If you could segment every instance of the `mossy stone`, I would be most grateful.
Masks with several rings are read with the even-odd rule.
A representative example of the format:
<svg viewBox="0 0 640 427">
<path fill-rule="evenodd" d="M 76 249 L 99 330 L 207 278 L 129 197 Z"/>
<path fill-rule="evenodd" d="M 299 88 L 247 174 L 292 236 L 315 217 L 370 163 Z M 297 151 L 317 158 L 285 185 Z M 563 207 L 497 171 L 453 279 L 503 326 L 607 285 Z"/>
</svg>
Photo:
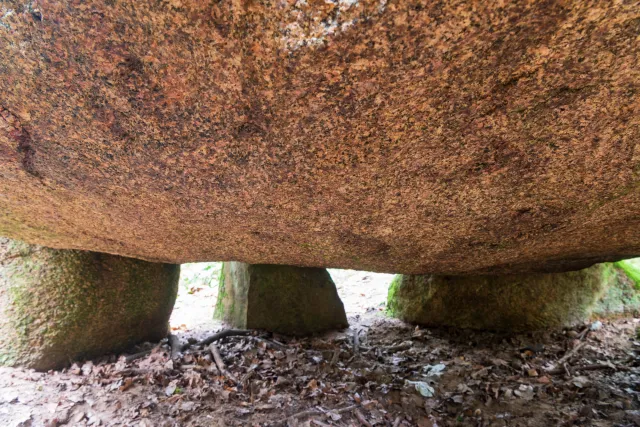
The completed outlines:
<svg viewBox="0 0 640 427">
<path fill-rule="evenodd" d="M 88 358 L 107 353 L 119 351 L 141 341 L 156 341 L 166 336 L 168 329 L 168 321 L 177 295 L 180 265 L 155 263 L 101 253 L 71 250 L 59 250 L 36 246 L 5 238 L 0 238 L 0 365 L 22 366 L 43 370 L 63 367 L 75 359 Z"/>
<path fill-rule="evenodd" d="M 587 320 L 595 306 L 607 289 L 613 266 L 605 264 L 599 264 L 586 269 L 562 273 L 490 276 L 446 276 L 424 275 L 398 275 L 390 286 L 387 306 L 390 314 L 408 322 L 429 326 L 445 326 L 484 330 L 511 331 L 515 332 L 572 326 Z"/>
<path fill-rule="evenodd" d="M 615 263 L 615 265 L 623 270 L 628 278 L 634 282 L 636 289 L 640 290 L 640 258 L 634 258 L 620 261 Z"/>
<path fill-rule="evenodd" d="M 593 312 L 593 316 L 604 317 L 613 317 L 627 313 L 633 313 L 640 310 L 640 292 L 638 270 L 633 269 L 638 267 L 632 265 L 631 268 L 624 268 L 629 265 L 625 261 L 604 264 L 609 273 L 603 277 L 606 282 L 606 290 L 604 294 L 598 301 L 594 307 Z"/>
<path fill-rule="evenodd" d="M 222 268 L 218 299 L 215 316 L 236 328 L 262 329 L 283 334 L 303 336 L 328 330 L 346 328 L 348 324 L 343 305 L 337 293 L 336 287 L 329 274 L 325 269 L 275 265 L 254 265 L 237 262 L 225 262 Z"/>
</svg>

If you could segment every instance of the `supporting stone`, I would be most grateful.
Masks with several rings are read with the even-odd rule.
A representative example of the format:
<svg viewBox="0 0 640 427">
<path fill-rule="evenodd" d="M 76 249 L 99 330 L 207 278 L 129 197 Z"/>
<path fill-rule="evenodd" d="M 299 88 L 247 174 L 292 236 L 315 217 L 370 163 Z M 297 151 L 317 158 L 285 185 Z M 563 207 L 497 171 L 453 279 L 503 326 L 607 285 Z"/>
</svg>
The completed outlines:
<svg viewBox="0 0 640 427">
<path fill-rule="evenodd" d="M 596 305 L 622 271 L 611 264 L 599 264 L 583 270 L 561 273 L 493 276 L 445 276 L 423 275 L 398 275 L 391 284 L 388 297 L 388 310 L 392 315 L 408 322 L 429 326 L 447 326 L 473 329 L 507 331 L 524 331 L 568 327 L 588 320 Z"/>
<path fill-rule="evenodd" d="M 594 308 L 592 313 L 593 317 L 610 318 L 627 314 L 634 314 L 640 312 L 640 279 L 638 267 L 639 259 L 618 262 L 611 264 L 607 264 L 609 273 L 605 278 L 607 287 L 603 296 L 599 299 Z"/>
<path fill-rule="evenodd" d="M 101 253 L 70 250 L 54 250 L 0 237 L 0 365 L 22 366 L 43 370 L 63 367 L 73 360 L 119 351 L 141 341 L 158 341 L 168 333 L 168 322 L 177 294 L 180 265 L 155 263 Z"/>
<path fill-rule="evenodd" d="M 225 262 L 222 268 L 215 317 L 225 321 L 234 327 L 254 329 L 262 329 L 288 335 L 307 335 L 333 329 L 341 329 L 348 326 L 344 307 L 337 293 L 336 287 L 329 274 L 325 269 L 274 265 L 255 265 L 238 262 Z"/>
</svg>

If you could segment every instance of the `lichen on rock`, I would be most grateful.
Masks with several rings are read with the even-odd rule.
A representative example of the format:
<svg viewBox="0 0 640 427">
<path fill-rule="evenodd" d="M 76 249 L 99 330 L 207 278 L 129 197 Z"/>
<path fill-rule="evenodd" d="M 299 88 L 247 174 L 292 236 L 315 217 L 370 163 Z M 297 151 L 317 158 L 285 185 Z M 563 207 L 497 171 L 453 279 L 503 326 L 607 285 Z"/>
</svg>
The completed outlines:
<svg viewBox="0 0 640 427">
<path fill-rule="evenodd" d="M 348 326 L 344 307 L 337 293 L 336 287 L 329 274 L 325 269 L 272 265 L 254 265 L 238 262 L 225 262 L 221 271 L 218 299 L 215 316 L 237 328 L 262 329 L 288 335 L 307 335 L 333 329 L 340 329 Z"/>
<path fill-rule="evenodd" d="M 119 351 L 141 341 L 155 341 L 165 337 L 168 331 L 168 322 L 177 294 L 179 275 L 179 265 L 154 263 L 107 254 L 70 250 L 59 250 L 36 246 L 5 238 L 0 238 L 0 364 L 12 366 L 18 365 L 43 370 L 62 367 L 75 359 L 92 357 L 109 352 Z"/>
</svg>

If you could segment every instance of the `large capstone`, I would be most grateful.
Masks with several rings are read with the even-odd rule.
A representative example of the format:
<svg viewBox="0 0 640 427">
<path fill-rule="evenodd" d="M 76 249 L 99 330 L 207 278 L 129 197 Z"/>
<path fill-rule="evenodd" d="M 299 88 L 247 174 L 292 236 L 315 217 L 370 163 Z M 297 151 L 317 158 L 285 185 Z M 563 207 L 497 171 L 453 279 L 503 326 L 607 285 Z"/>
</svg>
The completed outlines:
<svg viewBox="0 0 640 427">
<path fill-rule="evenodd" d="M 165 262 L 232 260 L 254 263 L 347 268 L 398 273 L 450 275 L 564 271 L 640 255 L 640 23 L 636 1 L 490 1 L 361 0 L 357 1 L 150 1 L 108 0 L 7 1 L 0 4 L 0 234 L 51 247 L 90 250 Z"/>
<path fill-rule="evenodd" d="M 343 304 L 337 293 L 336 287 L 329 274 L 325 269 L 272 265 L 254 265 L 238 262 L 225 262 L 222 268 L 219 284 L 218 300 L 214 316 L 223 320 L 232 326 L 240 328 L 260 329 L 290 335 L 307 335 L 333 329 L 341 329 L 348 326 Z"/>
<path fill-rule="evenodd" d="M 606 262 L 582 270 L 562 273 L 490 276 L 397 275 L 390 286 L 387 304 L 388 310 L 392 315 L 408 322 L 428 326 L 440 326 L 503 331 L 524 331 L 573 326 L 588 320 L 595 310 L 601 315 L 634 310 L 637 306 L 637 293 L 633 281 L 629 280 L 623 270 Z"/>
<path fill-rule="evenodd" d="M 177 295 L 179 272 L 179 265 L 155 263 L 100 253 L 71 250 L 54 250 L 0 237 L 0 365 L 22 366 L 43 370 L 63 367 L 75 359 L 88 358 L 125 349 L 142 341 L 158 341 L 167 335 L 169 318 Z"/>
</svg>

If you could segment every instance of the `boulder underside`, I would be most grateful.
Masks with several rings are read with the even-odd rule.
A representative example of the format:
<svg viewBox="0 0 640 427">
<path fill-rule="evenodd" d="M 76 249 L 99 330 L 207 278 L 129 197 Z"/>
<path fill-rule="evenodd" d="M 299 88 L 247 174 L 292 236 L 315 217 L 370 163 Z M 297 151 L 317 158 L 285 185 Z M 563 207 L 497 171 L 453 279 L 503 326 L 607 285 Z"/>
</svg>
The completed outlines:
<svg viewBox="0 0 640 427">
<path fill-rule="evenodd" d="M 334 329 L 342 329 L 348 327 L 344 306 L 337 293 L 336 287 L 329 274 L 325 269 L 270 265 L 253 265 L 237 262 L 225 262 L 221 271 L 215 317 L 225 321 L 233 327 L 265 330 L 288 335 L 307 335 Z"/>
<path fill-rule="evenodd" d="M 408 322 L 429 326 L 443 326 L 476 329 L 514 332 L 568 327 L 585 322 L 593 315 L 606 316 L 637 310 L 640 306 L 640 292 L 621 268 L 605 262 L 583 270 L 562 273 L 496 276 L 462 276 L 398 275 L 390 285 L 387 307 L 390 314 Z"/>
<path fill-rule="evenodd" d="M 635 2 L 431 2 L 362 0 L 355 2 L 242 2 L 83 0 L 25 2 L 4 1 L 0 22 L 0 234 L 55 248 L 88 250 L 172 263 L 225 260 L 255 263 L 347 268 L 413 274 L 494 274 L 572 270 L 640 254 L 640 42 L 640 12 Z"/>
<path fill-rule="evenodd" d="M 0 237 L 0 365 L 21 366 L 44 370 L 64 367 L 74 360 L 122 350 L 142 341 L 158 341 L 168 334 L 168 322 L 177 294 L 180 267 L 176 265 L 153 263 L 105 254 L 68 250 L 58 250 L 35 246 Z"/>
</svg>

